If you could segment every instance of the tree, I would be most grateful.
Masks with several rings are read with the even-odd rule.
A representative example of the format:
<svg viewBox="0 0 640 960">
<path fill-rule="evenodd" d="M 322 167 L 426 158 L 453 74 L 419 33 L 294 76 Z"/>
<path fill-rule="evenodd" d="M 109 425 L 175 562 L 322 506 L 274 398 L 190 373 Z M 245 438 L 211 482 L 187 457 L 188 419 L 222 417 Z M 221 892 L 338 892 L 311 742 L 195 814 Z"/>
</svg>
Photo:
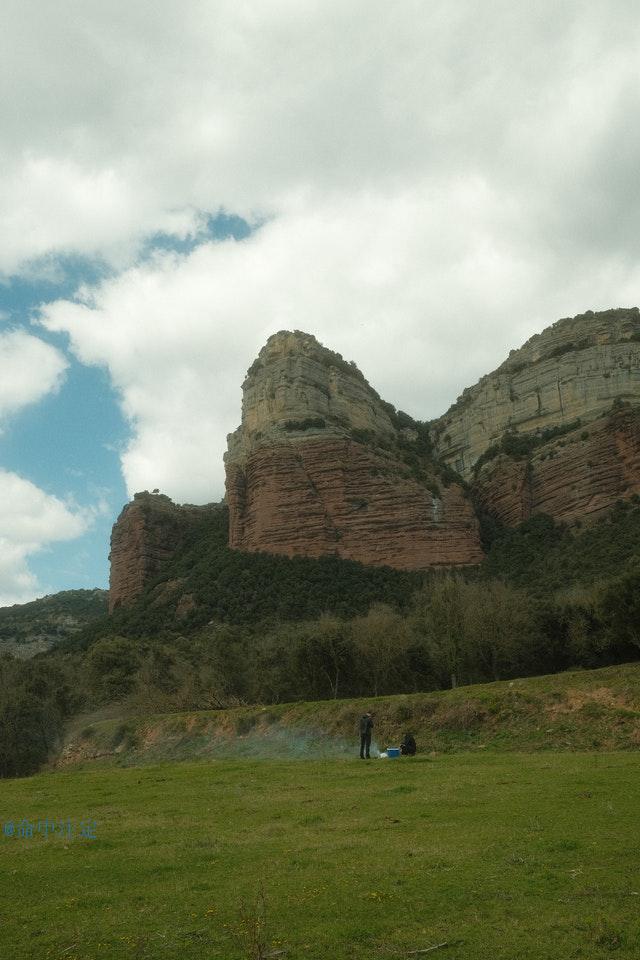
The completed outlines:
<svg viewBox="0 0 640 960">
<path fill-rule="evenodd" d="M 349 695 L 349 686 L 353 678 L 354 666 L 353 646 L 348 625 L 339 618 L 324 614 L 317 620 L 305 625 L 299 630 L 294 660 L 294 675 L 302 681 L 302 685 L 309 691 L 308 695 L 321 698 L 330 697 L 336 699 L 339 694 Z"/>
<path fill-rule="evenodd" d="M 402 682 L 407 672 L 406 657 L 410 639 L 407 621 L 391 608 L 383 604 L 374 604 L 365 616 L 357 618 L 352 622 L 351 629 L 357 663 L 358 674 L 367 686 L 366 693 L 375 696 L 384 693 L 394 692 L 402 687 Z"/>
<path fill-rule="evenodd" d="M 601 604 L 601 614 L 611 638 L 613 645 L 628 644 L 635 648 L 640 650 L 640 567 L 636 567 L 612 583 L 605 592 Z"/>
<path fill-rule="evenodd" d="M 412 630 L 426 649 L 434 673 L 439 679 L 442 686 L 457 687 L 467 656 L 466 643 L 467 637 L 464 611 L 466 583 L 459 575 L 444 574 L 433 579 L 416 595 L 411 619 Z"/>
<path fill-rule="evenodd" d="M 123 699 L 135 686 L 135 673 L 140 664 L 140 655 L 133 641 L 120 637 L 110 637 L 97 641 L 90 649 L 87 656 L 87 674 L 89 689 L 99 702 Z"/>
<path fill-rule="evenodd" d="M 526 672 L 526 662 L 534 645 L 535 623 L 535 612 L 531 600 L 525 593 L 497 580 L 467 584 L 462 592 L 467 654 L 470 660 L 477 668 L 481 676 L 496 680 L 516 672 Z"/>
</svg>

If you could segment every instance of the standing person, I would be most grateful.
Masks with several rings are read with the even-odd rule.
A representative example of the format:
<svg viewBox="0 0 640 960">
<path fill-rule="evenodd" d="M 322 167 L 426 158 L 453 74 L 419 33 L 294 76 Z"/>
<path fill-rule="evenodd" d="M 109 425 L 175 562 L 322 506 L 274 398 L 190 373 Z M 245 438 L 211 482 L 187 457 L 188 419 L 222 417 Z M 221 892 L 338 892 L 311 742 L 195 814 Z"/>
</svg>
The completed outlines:
<svg viewBox="0 0 640 960">
<path fill-rule="evenodd" d="M 371 732 L 373 727 L 373 721 L 371 712 L 367 712 L 360 718 L 360 758 L 365 759 L 370 759 Z"/>
</svg>

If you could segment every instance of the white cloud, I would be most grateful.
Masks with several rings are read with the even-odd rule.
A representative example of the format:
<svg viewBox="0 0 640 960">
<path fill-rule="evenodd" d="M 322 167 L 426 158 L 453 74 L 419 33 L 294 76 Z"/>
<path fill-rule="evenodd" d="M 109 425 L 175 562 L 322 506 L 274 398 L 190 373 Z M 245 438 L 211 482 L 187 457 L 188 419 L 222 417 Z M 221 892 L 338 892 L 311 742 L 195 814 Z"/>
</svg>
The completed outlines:
<svg viewBox="0 0 640 960">
<path fill-rule="evenodd" d="M 22 330 L 12 330 L 0 333 L 0 422 L 24 406 L 37 401 L 49 393 L 58 389 L 63 379 L 68 364 L 62 353 L 37 337 L 28 334 Z"/>
<path fill-rule="evenodd" d="M 640 300 L 640 193 L 636 190 L 640 135 L 632 123 L 640 101 L 640 13 L 630 0 L 611 6 L 598 0 L 528 3 L 492 0 L 480 8 L 470 0 L 408 0 L 400 6 L 381 0 L 271 0 L 260 5 L 239 0 L 127 3 L 122 0 L 30 5 L 8 0 L 0 40 L 5 175 L 0 190 L 0 270 L 22 270 L 36 257 L 73 250 L 108 257 L 122 272 L 76 301 L 48 305 L 42 315 L 50 330 L 67 331 L 81 361 L 106 365 L 135 432 L 121 459 L 129 490 L 158 487 L 184 501 L 219 497 L 225 433 L 239 422 L 241 377 L 269 333 L 286 326 L 308 330 L 358 364 L 383 396 L 418 417 L 440 414 L 463 388 L 501 361 L 512 347 L 560 316 Z M 154 231 L 197 232 L 200 212 L 220 209 L 268 221 L 248 242 L 203 245 L 186 258 L 159 256 L 154 262 L 132 267 L 140 240 Z"/>
<path fill-rule="evenodd" d="M 419 418 L 441 414 L 461 389 L 505 358 L 508 351 L 548 321 L 571 311 L 576 303 L 591 307 L 608 306 L 619 276 L 612 277 L 608 263 L 593 267 L 586 278 L 578 271 L 566 275 L 563 290 L 540 291 L 537 279 L 553 268 L 548 253 L 527 260 L 521 244 L 507 244 L 490 231 L 497 210 L 504 223 L 518 218 L 481 180 L 444 184 L 442 195 L 433 185 L 385 198 L 360 196 L 311 209 L 306 202 L 299 211 L 292 208 L 245 241 L 203 244 L 188 256 L 165 255 L 86 292 L 84 302 L 59 301 L 43 308 L 42 321 L 49 330 L 69 333 L 73 352 L 86 364 L 106 364 L 133 429 L 133 439 L 121 458 L 129 492 L 158 487 L 179 501 L 205 502 L 222 496 L 225 435 L 239 424 L 243 375 L 268 336 L 279 329 L 304 329 L 357 363 L 382 396 Z M 522 303 L 535 298 L 537 313 L 522 314 Z M 433 220 L 416 212 L 436 211 Z"/>
<path fill-rule="evenodd" d="M 638 106 L 640 16 L 633 1 L 620 0 L 612 17 L 609 5 L 593 0 L 558 4 L 550 0 L 531 5 L 494 0 L 479 9 L 471 0 L 406 0 L 400 8 L 383 0 L 273 0 L 260 4 L 232 0 L 137 3 L 63 0 L 55 5 L 6 0 L 0 52 L 4 173 L 0 193 L 0 269 L 18 269 L 33 256 L 69 250 L 103 254 L 122 266 L 144 234 L 159 230 L 194 230 L 194 211 L 224 208 L 240 213 L 280 215 L 292 197 L 313 197 L 313 203 L 365 189 L 381 195 L 432 177 L 434 183 L 480 174 L 505 196 L 525 201 L 524 228 L 540 230 L 548 243 L 573 205 L 585 214 L 595 200 L 601 229 L 608 233 L 612 218 L 611 162 L 626 188 L 634 184 L 637 137 L 627 122 Z M 579 244 L 596 239 L 584 229 Z"/>
<path fill-rule="evenodd" d="M 72 539 L 81 535 L 87 529 L 89 518 L 79 513 L 74 513 L 58 499 L 49 495 L 29 481 L 11 472 L 0 470 L 0 606 L 26 602 L 43 593 L 43 588 L 29 567 L 29 558 L 52 543 Z"/>
</svg>

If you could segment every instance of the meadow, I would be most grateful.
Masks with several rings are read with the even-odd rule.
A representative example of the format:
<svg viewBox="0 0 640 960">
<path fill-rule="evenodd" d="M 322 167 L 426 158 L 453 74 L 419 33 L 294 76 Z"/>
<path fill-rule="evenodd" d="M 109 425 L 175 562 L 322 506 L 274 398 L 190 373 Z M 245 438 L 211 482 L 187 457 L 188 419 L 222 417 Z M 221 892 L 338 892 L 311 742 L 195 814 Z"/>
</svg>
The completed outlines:
<svg viewBox="0 0 640 960">
<path fill-rule="evenodd" d="M 0 956 L 70 960 L 160 958 L 240 960 L 267 956 L 311 960 L 442 956 L 451 960 L 602 957 L 635 958 L 640 954 L 640 832 L 637 827 L 640 766 L 636 752 L 504 752 L 489 749 L 364 762 L 356 757 L 288 760 L 204 759 L 129 766 L 96 763 L 0 782 L 2 893 L 0 901 Z M 72 835 L 37 831 L 45 818 L 72 828 Z M 95 820 L 94 838 L 79 836 L 80 821 Z M 25 819 L 34 825 L 34 836 L 20 836 L 18 824 Z M 14 835 L 5 835 L 6 823 L 14 824 Z"/>
</svg>

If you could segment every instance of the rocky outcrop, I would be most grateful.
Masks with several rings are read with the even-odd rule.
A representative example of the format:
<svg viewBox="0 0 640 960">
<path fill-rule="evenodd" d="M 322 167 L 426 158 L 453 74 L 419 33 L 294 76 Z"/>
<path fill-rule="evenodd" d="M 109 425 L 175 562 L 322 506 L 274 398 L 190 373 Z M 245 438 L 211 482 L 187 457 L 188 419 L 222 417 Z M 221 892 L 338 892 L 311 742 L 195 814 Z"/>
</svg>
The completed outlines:
<svg viewBox="0 0 640 960">
<path fill-rule="evenodd" d="M 438 565 L 474 564 L 482 558 L 476 516 L 460 485 L 438 476 L 439 467 L 430 456 L 427 432 L 383 402 L 355 366 L 320 345 L 314 337 L 297 331 L 272 335 L 243 383 L 242 426 L 229 437 L 225 458 L 227 501 L 230 513 L 230 546 L 235 549 L 317 557 L 330 554 L 374 565 L 388 565 L 402 569 L 420 569 Z"/>
<path fill-rule="evenodd" d="M 113 528 L 111 539 L 109 607 L 110 613 L 122 606 L 130 605 L 142 591 L 148 582 L 156 576 L 164 563 L 172 557 L 182 547 L 187 531 L 196 523 L 200 522 L 216 505 L 195 506 L 174 504 L 165 494 L 136 493 L 134 499 L 124 507 Z"/>
<path fill-rule="evenodd" d="M 502 454 L 484 464 L 474 484 L 475 498 L 481 507 L 503 522 L 512 526 L 524 521 L 537 512 L 549 514 L 557 521 L 571 524 L 578 520 L 585 521 L 596 520 L 609 511 L 616 501 L 640 494 L 640 407 L 623 407 L 610 414 L 596 419 L 538 447 L 529 456 L 517 459 Z"/>
<path fill-rule="evenodd" d="M 470 480 L 477 460 L 509 430 L 532 434 L 580 420 L 583 425 L 601 417 L 611 410 L 615 400 L 640 404 L 640 313 L 637 307 L 595 313 L 589 312 L 570 319 L 563 319 L 533 337 L 518 350 L 514 350 L 499 368 L 466 390 L 445 415 L 433 423 L 436 449 L 440 456 L 466 478 Z"/>
<path fill-rule="evenodd" d="M 312 557 L 329 555 L 407 570 L 478 563 L 482 558 L 477 517 L 472 502 L 510 526 L 542 511 L 565 523 L 599 518 L 618 500 L 640 494 L 640 312 L 635 308 L 585 314 L 560 321 L 532 338 L 495 371 L 467 390 L 444 416 L 427 427 L 384 403 L 356 366 L 300 330 L 272 335 L 249 370 L 243 386 L 242 425 L 229 437 L 225 463 L 230 547 L 237 550 Z M 184 544 L 190 530 L 215 506 L 179 506 L 160 494 L 137 494 L 119 517 L 112 534 L 110 611 L 131 603 Z M 179 616 L 189 617 L 196 600 L 188 591 L 180 601 Z M 176 579 L 157 587 L 157 600 L 184 586 Z M 457 482 L 462 472 L 470 487 Z"/>
</svg>

